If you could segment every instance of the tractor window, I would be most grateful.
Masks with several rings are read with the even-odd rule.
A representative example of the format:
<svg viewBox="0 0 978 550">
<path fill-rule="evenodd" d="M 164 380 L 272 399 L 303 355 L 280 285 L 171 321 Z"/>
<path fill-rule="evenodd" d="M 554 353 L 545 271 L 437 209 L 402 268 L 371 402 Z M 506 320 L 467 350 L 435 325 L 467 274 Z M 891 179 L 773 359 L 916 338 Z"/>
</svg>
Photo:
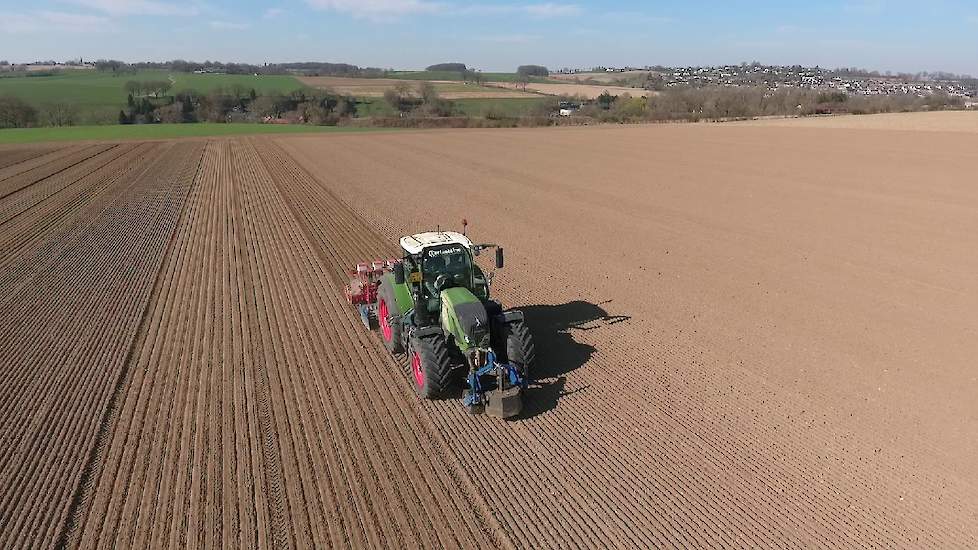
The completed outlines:
<svg viewBox="0 0 978 550">
<path fill-rule="evenodd" d="M 464 247 L 457 245 L 447 245 L 449 246 L 427 249 L 423 253 L 423 261 L 422 268 L 425 281 L 433 284 L 439 275 L 447 275 L 451 286 L 458 286 L 469 287 L 471 283 L 472 271 L 469 255 Z"/>
<path fill-rule="evenodd" d="M 417 266 L 413 258 L 409 255 L 405 254 L 402 261 L 406 277 L 412 271 L 416 270 Z"/>
<path fill-rule="evenodd" d="M 480 266 L 473 264 L 473 286 L 472 290 L 474 295 L 481 299 L 486 300 L 489 298 L 489 289 L 486 277 Z"/>
</svg>

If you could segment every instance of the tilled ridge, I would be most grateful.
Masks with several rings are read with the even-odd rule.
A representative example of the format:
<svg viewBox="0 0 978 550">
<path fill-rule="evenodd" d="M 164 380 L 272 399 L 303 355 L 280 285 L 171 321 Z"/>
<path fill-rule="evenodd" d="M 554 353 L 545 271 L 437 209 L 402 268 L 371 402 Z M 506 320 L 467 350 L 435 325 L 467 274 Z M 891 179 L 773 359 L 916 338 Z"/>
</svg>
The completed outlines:
<svg viewBox="0 0 978 550">
<path fill-rule="evenodd" d="M 908 134 L 854 146 L 840 132 L 791 132 L 723 126 L 440 132 L 0 148 L 0 548 L 285 548 L 884 547 L 978 547 L 978 470 L 969 464 L 973 338 L 975 189 L 961 178 L 933 178 L 948 160 L 972 158 L 968 144 L 936 132 L 927 144 Z M 537 340 L 539 363 L 520 418 L 509 422 L 469 416 L 456 399 L 430 402 L 416 398 L 402 357 L 391 357 L 343 298 L 342 288 L 354 263 L 395 256 L 397 235 L 462 219 L 509 248 L 507 267 L 492 293 L 524 311 Z M 853 154 L 881 175 L 849 174 Z M 744 162 L 762 148 L 764 162 Z M 796 169 L 816 161 L 818 174 Z"/>
<path fill-rule="evenodd" d="M 11 175 L 25 171 L 36 165 L 44 162 L 43 158 L 47 155 L 56 156 L 65 146 L 40 145 L 32 147 L 17 146 L 0 149 L 0 182 Z"/>
<path fill-rule="evenodd" d="M 97 194 L 87 198 L 99 207 L 93 214 L 96 220 L 74 218 L 74 223 L 54 232 L 63 244 L 39 256 L 32 286 L 19 285 L 14 296 L 0 305 L 0 361 L 7 369 L 4 386 L 0 390 L 0 404 L 7 412 L 0 427 L 3 443 L 0 459 L 0 534 L 0 544 L 7 548 L 51 546 L 58 540 L 76 499 L 72 496 L 90 468 L 91 451 L 99 442 L 102 418 L 120 382 L 129 344 L 134 337 L 169 237 L 175 226 L 196 162 L 192 145 L 164 146 L 169 154 L 158 159 L 157 169 L 132 181 L 120 180 L 102 190 L 114 199 L 104 203 Z"/>
<path fill-rule="evenodd" d="M 939 470 L 917 472 L 910 460 L 877 468 L 856 453 L 841 461 L 837 449 L 864 446 L 849 434 L 809 419 L 815 415 L 755 376 L 736 353 L 724 358 L 703 348 L 699 337 L 659 326 L 648 285 L 653 284 L 629 256 L 646 257 L 642 242 L 615 242 L 623 232 L 649 217 L 648 204 L 662 199 L 642 193 L 648 181 L 628 172 L 590 189 L 574 172 L 582 167 L 562 160 L 567 150 L 595 144 L 593 134 L 577 130 L 544 142 L 533 132 L 469 133 L 459 145 L 460 134 L 348 137 L 332 142 L 276 139 L 322 188 L 308 202 L 312 218 L 324 218 L 338 196 L 390 241 L 409 231 L 464 216 L 492 226 L 500 240 L 516 241 L 528 248 L 521 256 L 534 259 L 532 270 L 518 265 L 495 290 L 509 304 L 527 304 L 530 310 L 571 311 L 569 299 L 587 301 L 592 307 L 611 297 L 634 318 L 570 329 L 543 337 L 559 350 L 542 348 L 544 357 L 572 363 L 570 374 L 559 364 L 543 366 L 553 374 L 532 387 L 527 403 L 560 399 L 560 407 L 534 411 L 522 423 L 505 425 L 460 417 L 456 403 L 421 404 L 518 546 L 597 546 L 613 540 L 624 546 L 762 546 L 779 545 L 834 547 L 852 541 L 868 544 L 940 547 L 974 543 L 974 530 L 960 527 L 974 514 L 967 483 Z M 660 231 L 678 241 L 718 239 L 723 233 L 706 232 L 666 205 L 655 211 L 643 236 Z M 590 161 L 615 173 L 615 163 L 642 165 L 643 145 L 625 140 L 625 131 L 605 137 L 614 143 L 597 149 Z M 494 469 L 520 473 L 521 491 L 502 486 Z M 903 503 L 908 490 L 915 494 L 916 506 Z M 655 189 L 668 198 L 672 188 L 664 183 Z M 377 160 L 369 165 L 352 161 L 365 155 Z M 366 258 L 383 253 L 381 247 L 366 252 Z M 585 283 L 578 270 L 600 282 Z M 381 190 L 377 182 L 399 182 Z M 666 144 L 666 154 L 683 155 Z M 614 258 L 597 267 L 596 258 Z M 797 430 L 799 412 L 806 426 Z M 923 449 L 904 443 L 915 454 Z"/>
<path fill-rule="evenodd" d="M 250 141 L 211 141 L 163 267 L 127 368 L 132 374 L 121 391 L 104 454 L 69 545 L 82 548 L 127 545 L 146 547 L 224 546 L 232 548 L 381 547 L 483 547 L 500 545 L 487 521 L 456 485 L 465 478 L 440 466 L 449 453 L 418 417 L 414 396 L 388 373 L 398 367 L 377 349 L 371 336 L 362 333 L 329 268 L 323 263 L 275 182 L 281 178 L 261 160 Z"/>
</svg>

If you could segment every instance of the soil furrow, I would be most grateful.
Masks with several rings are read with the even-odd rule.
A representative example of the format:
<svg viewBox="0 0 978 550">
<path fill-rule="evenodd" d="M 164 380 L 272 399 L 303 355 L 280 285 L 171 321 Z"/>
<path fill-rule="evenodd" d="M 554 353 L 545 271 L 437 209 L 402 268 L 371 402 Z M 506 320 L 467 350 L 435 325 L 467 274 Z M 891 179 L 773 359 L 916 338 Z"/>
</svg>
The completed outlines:
<svg viewBox="0 0 978 550">
<path fill-rule="evenodd" d="M 932 131 L 924 143 L 912 133 L 865 130 L 856 141 L 848 130 L 728 125 L 445 131 L 0 148 L 0 514 L 0 546 L 7 548 L 357 548 L 970 547 L 978 545 L 972 362 L 975 350 L 977 192 L 953 167 L 975 158 L 969 138 Z M 468 416 L 457 399 L 419 401 L 403 356 L 391 357 L 342 296 L 354 263 L 398 256 L 398 236 L 438 226 L 454 228 L 463 217 L 470 221 L 469 236 L 505 245 L 508 265 L 494 280 L 493 295 L 523 310 L 537 342 L 538 360 L 522 416 L 512 421 Z"/>
</svg>

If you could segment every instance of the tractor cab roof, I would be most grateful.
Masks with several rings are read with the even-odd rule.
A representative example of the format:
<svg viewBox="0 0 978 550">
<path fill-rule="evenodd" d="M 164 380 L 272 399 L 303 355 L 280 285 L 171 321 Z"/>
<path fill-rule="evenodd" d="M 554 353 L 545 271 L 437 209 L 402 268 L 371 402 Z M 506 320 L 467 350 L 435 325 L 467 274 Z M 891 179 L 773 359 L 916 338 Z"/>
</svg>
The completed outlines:
<svg viewBox="0 0 978 550">
<path fill-rule="evenodd" d="M 419 253 L 423 250 L 430 247 L 451 244 L 459 244 L 467 248 L 471 248 L 472 242 L 464 235 L 460 233 L 452 231 L 437 231 L 435 232 L 426 232 L 408 236 L 405 236 L 400 239 L 400 245 L 406 252 L 413 255 Z"/>
</svg>

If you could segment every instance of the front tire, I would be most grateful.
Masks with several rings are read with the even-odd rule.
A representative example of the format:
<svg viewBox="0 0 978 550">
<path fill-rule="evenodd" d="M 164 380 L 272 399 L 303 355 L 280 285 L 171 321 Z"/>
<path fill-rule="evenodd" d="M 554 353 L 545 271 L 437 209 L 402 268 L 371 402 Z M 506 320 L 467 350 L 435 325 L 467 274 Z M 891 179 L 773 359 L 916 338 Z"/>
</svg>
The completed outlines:
<svg viewBox="0 0 978 550">
<path fill-rule="evenodd" d="M 408 356 L 410 371 L 410 378 L 419 396 L 424 399 L 435 399 L 443 395 L 450 385 L 453 368 L 452 354 L 443 335 L 437 334 L 421 337 L 411 337 Z"/>
<path fill-rule="evenodd" d="M 520 372 L 520 376 L 524 379 L 524 383 L 528 383 L 536 360 L 536 354 L 535 345 L 529 329 L 522 320 L 514 320 L 506 324 L 506 349 L 508 361 L 516 366 Z"/>
</svg>

